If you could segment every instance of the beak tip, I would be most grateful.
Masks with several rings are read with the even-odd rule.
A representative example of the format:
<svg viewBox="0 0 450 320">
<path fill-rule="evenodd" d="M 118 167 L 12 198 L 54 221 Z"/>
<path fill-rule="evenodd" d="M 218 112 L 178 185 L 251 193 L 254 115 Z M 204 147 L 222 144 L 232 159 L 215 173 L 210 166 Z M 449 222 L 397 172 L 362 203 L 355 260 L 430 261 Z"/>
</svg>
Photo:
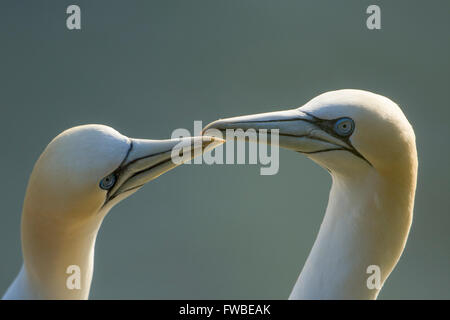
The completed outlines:
<svg viewBox="0 0 450 320">
<path fill-rule="evenodd" d="M 214 121 L 206 125 L 203 129 L 201 133 L 203 135 L 210 129 L 215 129 L 220 130 L 223 128 L 220 126 L 220 122 L 223 120 L 221 119 Z"/>
<path fill-rule="evenodd" d="M 202 136 L 203 142 L 203 150 L 206 151 L 213 149 L 222 144 L 225 143 L 225 140 L 221 138 L 212 136 Z"/>
</svg>

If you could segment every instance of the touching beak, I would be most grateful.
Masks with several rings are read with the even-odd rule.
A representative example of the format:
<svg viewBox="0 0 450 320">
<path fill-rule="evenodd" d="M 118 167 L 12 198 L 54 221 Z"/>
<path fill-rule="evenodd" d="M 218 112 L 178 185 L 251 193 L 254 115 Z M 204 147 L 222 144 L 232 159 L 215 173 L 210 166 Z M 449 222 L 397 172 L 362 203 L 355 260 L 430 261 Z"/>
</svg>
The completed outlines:
<svg viewBox="0 0 450 320">
<path fill-rule="evenodd" d="M 135 191 L 150 181 L 158 177 L 164 173 L 206 152 L 211 150 L 225 142 L 223 139 L 207 136 L 193 137 L 165 140 L 154 140 L 130 139 L 130 148 L 128 154 L 121 165 L 115 172 L 116 183 L 108 192 L 107 201 L 111 200 L 120 195 L 125 193 L 129 194 Z"/>
<path fill-rule="evenodd" d="M 240 139 L 245 135 L 234 135 L 226 134 L 229 129 L 233 130 L 240 129 L 244 131 L 251 129 L 255 130 L 257 134 L 265 133 L 270 134 L 274 134 L 278 129 L 279 141 L 279 146 L 285 148 L 299 152 L 308 154 L 341 149 L 350 150 L 353 148 L 349 143 L 332 134 L 331 130 L 328 130 L 326 121 L 320 119 L 296 109 L 250 115 L 217 120 L 207 125 L 203 130 L 203 134 L 218 136 L 217 132 L 213 131 L 218 130 L 225 134 L 227 139 L 234 138 Z M 273 139 L 266 139 L 268 144 Z"/>
</svg>

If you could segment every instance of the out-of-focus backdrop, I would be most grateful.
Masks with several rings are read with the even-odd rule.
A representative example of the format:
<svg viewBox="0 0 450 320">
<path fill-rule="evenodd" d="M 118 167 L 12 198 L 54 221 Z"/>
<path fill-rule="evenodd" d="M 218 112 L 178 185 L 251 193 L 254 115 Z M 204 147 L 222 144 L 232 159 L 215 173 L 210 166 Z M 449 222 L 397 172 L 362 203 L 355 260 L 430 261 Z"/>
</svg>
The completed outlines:
<svg viewBox="0 0 450 320">
<path fill-rule="evenodd" d="M 29 174 L 37 157 L 54 136 L 72 126 L 90 123 L 106 124 L 131 137 L 160 139 L 169 137 L 175 128 L 193 129 L 193 120 L 203 120 L 204 125 L 217 118 L 275 110 L 303 104 L 320 93 L 341 88 L 359 88 L 385 95 L 399 104 L 415 129 L 420 163 L 413 225 L 404 254 L 380 294 L 381 299 L 412 298 L 450 298 L 450 196 L 449 145 L 450 1 L 267 1 L 263 0 L 199 1 L 4 1 L 0 2 L 0 95 L 1 125 L 0 292 L 4 292 L 21 267 L 20 226 L 21 208 Z M 149 298 L 229 298 L 282 299 L 287 298 L 313 243 L 326 207 L 331 180 L 327 172 L 298 153 L 281 150 L 279 174 L 260 177 L 258 165 L 186 165 L 165 174 L 113 209 L 103 223 L 96 244 L 95 269 L 91 293 L 92 299 Z M 66 27 L 66 9 L 72 3 L 81 7 L 81 31 L 69 31 Z M 368 30 L 366 9 L 372 3 L 381 7 L 381 30 Z"/>
</svg>

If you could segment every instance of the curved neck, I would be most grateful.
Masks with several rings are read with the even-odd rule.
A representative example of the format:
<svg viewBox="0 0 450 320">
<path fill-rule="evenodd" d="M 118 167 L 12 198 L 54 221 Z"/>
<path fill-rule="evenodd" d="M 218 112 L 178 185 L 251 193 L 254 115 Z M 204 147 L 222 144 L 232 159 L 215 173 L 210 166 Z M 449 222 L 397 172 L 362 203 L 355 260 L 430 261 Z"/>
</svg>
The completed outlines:
<svg viewBox="0 0 450 320">
<path fill-rule="evenodd" d="M 412 220 L 412 214 L 415 186 L 415 179 L 403 178 L 397 180 L 384 178 L 374 170 L 370 170 L 364 178 L 350 179 L 341 176 L 333 175 L 333 182 L 329 197 L 329 201 L 325 216 L 312 249 L 291 294 L 289 299 L 376 299 L 382 285 L 395 266 L 404 248 Z"/>
<path fill-rule="evenodd" d="M 6 293 L 3 299 L 87 299 L 89 294 L 93 271 L 94 257 L 94 250 L 96 237 L 104 215 L 98 215 L 78 224 L 71 224 L 64 221 L 43 219 L 43 215 L 33 210 L 24 210 L 22 217 L 22 246 L 24 261 L 21 271 Z"/>
</svg>

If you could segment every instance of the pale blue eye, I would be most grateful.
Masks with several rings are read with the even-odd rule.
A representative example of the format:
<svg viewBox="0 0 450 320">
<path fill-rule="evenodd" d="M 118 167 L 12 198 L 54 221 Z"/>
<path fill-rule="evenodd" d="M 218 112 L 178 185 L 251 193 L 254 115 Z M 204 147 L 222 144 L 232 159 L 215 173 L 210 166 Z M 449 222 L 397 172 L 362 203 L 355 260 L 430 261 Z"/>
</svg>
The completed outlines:
<svg viewBox="0 0 450 320">
<path fill-rule="evenodd" d="M 114 185 L 116 181 L 116 177 L 114 173 L 107 176 L 101 180 L 99 185 L 101 189 L 107 190 L 111 189 Z"/>
<path fill-rule="evenodd" d="M 334 125 L 334 130 L 338 135 L 343 136 L 348 136 L 352 134 L 355 126 L 354 123 L 354 121 L 350 118 L 342 118 L 338 120 L 337 120 Z"/>
</svg>

